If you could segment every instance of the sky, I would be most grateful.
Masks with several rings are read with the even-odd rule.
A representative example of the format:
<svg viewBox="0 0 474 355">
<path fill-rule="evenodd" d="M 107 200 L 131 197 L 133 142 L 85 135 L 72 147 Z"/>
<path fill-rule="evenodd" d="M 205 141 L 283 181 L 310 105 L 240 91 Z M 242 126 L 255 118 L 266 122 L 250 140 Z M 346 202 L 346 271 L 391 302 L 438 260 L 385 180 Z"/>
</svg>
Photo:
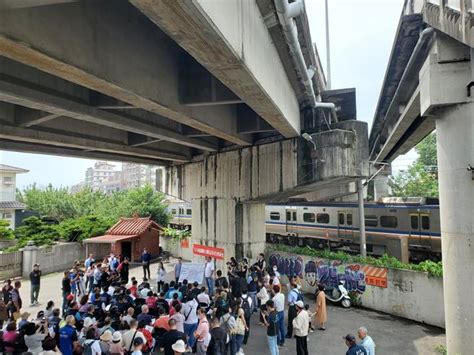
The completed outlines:
<svg viewBox="0 0 474 355">
<path fill-rule="evenodd" d="M 331 64 L 332 89 L 355 87 L 357 96 L 357 105 L 358 119 L 371 123 L 374 113 L 403 4 L 403 0 L 329 0 Z M 70 186 L 83 180 L 87 168 L 93 166 L 94 160 L 0 151 L 0 163 L 7 164 L 28 169 L 29 173 L 18 175 L 17 180 L 17 185 L 20 189 L 34 183 L 43 187 L 50 183 L 54 186 Z M 312 39 L 316 44 L 325 70 L 326 68 L 325 28 L 324 0 L 305 0 Z M 410 151 L 407 155 L 399 157 L 392 166 L 394 172 L 406 169 L 416 157 L 416 153 Z"/>
</svg>

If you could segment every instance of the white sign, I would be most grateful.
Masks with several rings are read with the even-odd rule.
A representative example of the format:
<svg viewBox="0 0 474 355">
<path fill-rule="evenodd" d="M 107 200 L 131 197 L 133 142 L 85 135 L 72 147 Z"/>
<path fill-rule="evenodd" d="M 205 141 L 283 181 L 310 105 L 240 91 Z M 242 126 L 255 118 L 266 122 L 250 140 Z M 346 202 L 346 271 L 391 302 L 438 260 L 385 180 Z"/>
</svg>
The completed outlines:
<svg viewBox="0 0 474 355">
<path fill-rule="evenodd" d="M 204 276 L 205 263 L 193 262 L 195 263 L 184 263 L 182 264 L 179 278 L 179 282 L 181 282 L 186 279 L 188 283 L 192 283 L 196 281 L 200 284 L 203 282 Z"/>
</svg>

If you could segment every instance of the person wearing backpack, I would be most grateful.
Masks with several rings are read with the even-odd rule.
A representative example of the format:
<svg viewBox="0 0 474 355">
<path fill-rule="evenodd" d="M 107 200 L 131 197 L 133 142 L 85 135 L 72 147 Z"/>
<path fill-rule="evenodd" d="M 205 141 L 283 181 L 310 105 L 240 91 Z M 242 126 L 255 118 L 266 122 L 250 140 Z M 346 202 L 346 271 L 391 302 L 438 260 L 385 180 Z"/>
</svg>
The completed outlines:
<svg viewBox="0 0 474 355">
<path fill-rule="evenodd" d="M 246 293 L 245 293 L 241 296 L 240 300 L 241 304 L 241 309 L 243 310 L 245 321 L 247 325 L 243 341 L 243 344 L 246 345 L 248 341 L 249 334 L 250 328 L 250 320 L 252 313 L 253 305 L 253 301 L 251 297 Z"/>
<path fill-rule="evenodd" d="M 293 334 L 293 320 L 297 315 L 297 313 L 296 302 L 301 301 L 303 302 L 303 298 L 301 292 L 298 288 L 298 285 L 295 283 L 291 283 L 291 289 L 287 296 L 288 310 L 288 322 L 286 338 L 292 338 Z"/>
<path fill-rule="evenodd" d="M 87 331 L 86 335 L 86 339 L 84 342 L 84 347 L 83 354 L 86 355 L 101 355 L 102 351 L 100 347 L 99 341 L 95 339 L 95 329 L 90 327 Z"/>
<path fill-rule="evenodd" d="M 196 340 L 194 334 L 198 326 L 198 320 L 197 313 L 198 303 L 195 299 L 188 295 L 187 302 L 183 304 L 181 312 L 185 316 L 184 325 L 184 332 L 188 339 L 188 345 L 191 350 L 194 345 Z"/>
<path fill-rule="evenodd" d="M 268 300 L 265 305 L 266 306 L 266 310 L 263 317 L 264 323 L 267 328 L 267 339 L 269 350 L 271 355 L 279 355 L 278 341 L 279 323 L 279 315 L 274 306 L 274 302 L 272 300 Z"/>
</svg>

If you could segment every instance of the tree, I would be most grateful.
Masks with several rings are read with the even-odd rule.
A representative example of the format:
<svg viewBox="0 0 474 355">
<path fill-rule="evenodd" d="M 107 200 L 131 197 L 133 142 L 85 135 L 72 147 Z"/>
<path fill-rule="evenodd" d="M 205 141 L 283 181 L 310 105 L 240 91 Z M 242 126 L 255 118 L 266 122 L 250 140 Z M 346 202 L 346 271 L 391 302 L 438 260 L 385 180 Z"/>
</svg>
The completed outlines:
<svg viewBox="0 0 474 355">
<path fill-rule="evenodd" d="M 0 219 L 0 239 L 2 240 L 6 240 L 14 239 L 14 235 L 12 229 L 10 229 L 10 223 L 6 220 Z"/>
<path fill-rule="evenodd" d="M 411 196 L 434 197 L 438 197 L 439 194 L 438 187 L 437 175 L 427 171 L 425 167 L 437 165 L 436 144 L 436 134 L 433 133 L 429 135 L 416 146 L 415 149 L 418 154 L 417 160 L 405 171 L 396 176 L 391 178 L 390 182 L 390 186 L 392 190 L 392 195 L 395 196 L 406 197 Z"/>
</svg>

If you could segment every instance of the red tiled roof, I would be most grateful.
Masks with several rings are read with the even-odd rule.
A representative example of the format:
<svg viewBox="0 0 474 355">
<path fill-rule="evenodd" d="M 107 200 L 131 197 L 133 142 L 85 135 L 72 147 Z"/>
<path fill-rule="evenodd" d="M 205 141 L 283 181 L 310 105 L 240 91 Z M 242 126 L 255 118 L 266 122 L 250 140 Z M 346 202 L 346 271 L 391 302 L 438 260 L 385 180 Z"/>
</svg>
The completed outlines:
<svg viewBox="0 0 474 355">
<path fill-rule="evenodd" d="M 101 236 L 87 239 L 82 242 L 87 243 L 114 243 L 118 241 L 123 240 L 130 239 L 137 236 L 138 235 L 112 235 L 108 234 Z"/>
<path fill-rule="evenodd" d="M 107 234 L 112 235 L 125 235 L 134 236 L 139 235 L 146 231 L 149 228 L 160 230 L 164 229 L 149 217 L 141 218 L 140 217 L 124 218 L 122 217 L 118 222 L 107 231 Z"/>
</svg>

